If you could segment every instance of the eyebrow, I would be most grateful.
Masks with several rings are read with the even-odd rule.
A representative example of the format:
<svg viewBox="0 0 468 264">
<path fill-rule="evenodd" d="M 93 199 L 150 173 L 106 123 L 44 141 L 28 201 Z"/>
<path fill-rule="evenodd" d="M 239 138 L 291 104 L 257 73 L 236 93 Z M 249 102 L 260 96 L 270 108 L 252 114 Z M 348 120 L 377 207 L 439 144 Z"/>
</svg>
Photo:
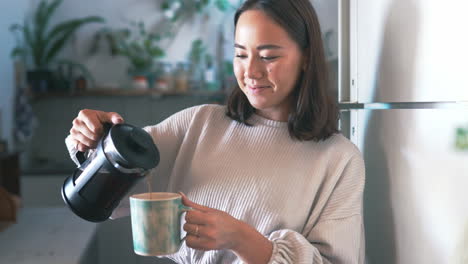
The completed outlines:
<svg viewBox="0 0 468 264">
<path fill-rule="evenodd" d="M 266 45 L 261 45 L 256 48 L 257 50 L 272 49 L 282 49 L 283 47 L 277 45 L 271 44 L 264 44 Z M 234 47 L 237 48 L 244 49 L 245 51 L 246 47 L 239 44 L 235 43 L 237 44 L 234 44 Z"/>
</svg>

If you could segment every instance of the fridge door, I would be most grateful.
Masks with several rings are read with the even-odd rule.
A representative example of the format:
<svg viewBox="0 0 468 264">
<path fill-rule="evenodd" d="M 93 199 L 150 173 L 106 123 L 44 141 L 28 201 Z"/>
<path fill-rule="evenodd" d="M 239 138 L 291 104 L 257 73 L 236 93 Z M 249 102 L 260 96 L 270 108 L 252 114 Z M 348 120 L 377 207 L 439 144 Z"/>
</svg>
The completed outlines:
<svg viewBox="0 0 468 264">
<path fill-rule="evenodd" d="M 353 134 L 354 141 L 362 151 L 366 166 L 366 184 L 364 202 L 366 241 L 366 253 L 369 264 L 408 264 L 413 263 L 438 264 L 442 263 L 451 264 L 468 263 L 468 151 L 460 148 L 464 146 L 456 143 L 459 130 L 468 131 L 468 108 L 463 105 L 447 105 L 442 109 L 385 109 L 377 110 L 367 109 L 344 111 L 342 122 L 345 134 Z M 464 140 L 468 140 L 468 135 L 464 135 Z"/>
<path fill-rule="evenodd" d="M 342 0 L 341 2 L 350 3 L 347 11 L 349 28 L 345 28 L 343 40 L 346 40 L 346 30 L 350 31 L 350 61 L 349 68 L 351 85 L 344 88 L 343 93 L 349 93 L 348 88 L 351 87 L 351 92 L 356 94 L 356 98 L 343 98 L 342 101 L 348 101 L 365 103 L 372 102 L 422 102 L 445 101 L 468 101 L 468 82 L 466 67 L 468 59 L 468 37 L 466 33 L 468 1 L 450 0 L 445 1 L 407 0 Z M 348 78 L 344 74 L 339 78 Z"/>
<path fill-rule="evenodd" d="M 468 152 L 457 147 L 468 141 L 468 134 L 457 142 L 461 131 L 468 131 L 468 81 L 465 63 L 468 59 L 468 34 L 464 34 L 468 18 L 465 11 L 468 7 L 468 1 L 449 0 L 444 2 L 415 0 L 345 0 L 339 1 L 341 25 L 339 37 L 340 48 L 339 101 L 342 109 L 341 130 L 363 151 L 366 167 L 366 181 L 364 210 L 366 234 L 366 252 L 369 263 L 399 264 L 428 263 L 468 263 L 468 178 Z"/>
</svg>

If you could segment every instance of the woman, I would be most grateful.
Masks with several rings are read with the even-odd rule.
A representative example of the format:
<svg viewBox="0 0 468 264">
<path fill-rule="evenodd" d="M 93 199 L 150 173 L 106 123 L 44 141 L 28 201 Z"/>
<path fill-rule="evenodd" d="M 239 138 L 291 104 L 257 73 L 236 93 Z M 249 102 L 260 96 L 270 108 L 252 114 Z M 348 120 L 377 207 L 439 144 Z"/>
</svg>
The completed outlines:
<svg viewBox="0 0 468 264">
<path fill-rule="evenodd" d="M 187 233 L 186 242 L 177 253 L 168 257 L 181 263 L 364 263 L 364 241 L 362 219 L 362 198 L 364 183 L 364 167 L 361 155 L 357 148 L 337 131 L 338 112 L 336 105 L 329 95 L 328 80 L 319 24 L 314 10 L 308 0 L 247 0 L 235 14 L 235 57 L 233 63 L 238 86 L 230 95 L 227 106 L 205 105 L 192 107 L 175 114 L 159 124 L 145 128 L 152 136 L 161 153 L 161 164 L 153 171 L 155 187 L 166 191 L 183 192 L 183 202 L 197 210 L 186 213 L 184 229 Z M 66 142 L 73 159 L 77 150 L 84 151 L 94 148 L 101 134 L 102 122 L 120 123 L 124 120 L 119 114 L 83 109 L 75 120 Z M 124 200 L 114 217 L 126 210 Z"/>
</svg>

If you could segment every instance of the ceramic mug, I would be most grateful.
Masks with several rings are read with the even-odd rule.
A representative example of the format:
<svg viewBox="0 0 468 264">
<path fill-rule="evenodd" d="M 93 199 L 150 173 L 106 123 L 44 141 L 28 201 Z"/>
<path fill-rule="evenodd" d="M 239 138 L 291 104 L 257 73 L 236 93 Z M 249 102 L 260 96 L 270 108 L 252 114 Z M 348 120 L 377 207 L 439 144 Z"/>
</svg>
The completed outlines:
<svg viewBox="0 0 468 264">
<path fill-rule="evenodd" d="M 178 251 L 184 239 L 181 236 L 181 214 L 192 209 L 182 204 L 182 196 L 177 193 L 153 192 L 151 193 L 143 193 L 130 196 L 130 206 L 132 233 L 133 238 L 134 252 L 139 255 L 148 256 L 156 256 L 172 254 Z"/>
</svg>

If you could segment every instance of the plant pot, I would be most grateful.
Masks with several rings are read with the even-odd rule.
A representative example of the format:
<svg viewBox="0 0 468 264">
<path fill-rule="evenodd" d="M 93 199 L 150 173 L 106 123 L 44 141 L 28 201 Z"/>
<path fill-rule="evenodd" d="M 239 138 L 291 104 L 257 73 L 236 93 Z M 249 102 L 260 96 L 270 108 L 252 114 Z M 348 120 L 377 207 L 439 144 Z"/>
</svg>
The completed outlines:
<svg viewBox="0 0 468 264">
<path fill-rule="evenodd" d="M 53 85 L 54 81 L 53 74 L 51 71 L 47 70 L 34 70 L 32 71 L 27 71 L 27 81 L 30 88 L 32 92 L 36 94 L 39 93 L 45 93 L 54 89 Z"/>
<path fill-rule="evenodd" d="M 147 77 L 145 76 L 139 75 L 135 75 L 137 76 L 133 76 L 133 88 L 136 89 L 141 90 L 145 90 L 149 89 L 149 83 Z"/>
<path fill-rule="evenodd" d="M 149 70 L 134 70 L 130 69 L 129 71 L 128 69 L 128 73 L 131 77 L 133 83 L 137 82 L 136 86 L 140 87 L 138 88 L 144 88 L 141 86 L 147 86 L 146 90 L 147 89 L 151 88 L 153 86 L 155 79 L 155 74 Z M 141 84 L 145 82 L 147 83 L 145 84 Z M 145 81 L 142 80 L 144 79 Z"/>
</svg>

